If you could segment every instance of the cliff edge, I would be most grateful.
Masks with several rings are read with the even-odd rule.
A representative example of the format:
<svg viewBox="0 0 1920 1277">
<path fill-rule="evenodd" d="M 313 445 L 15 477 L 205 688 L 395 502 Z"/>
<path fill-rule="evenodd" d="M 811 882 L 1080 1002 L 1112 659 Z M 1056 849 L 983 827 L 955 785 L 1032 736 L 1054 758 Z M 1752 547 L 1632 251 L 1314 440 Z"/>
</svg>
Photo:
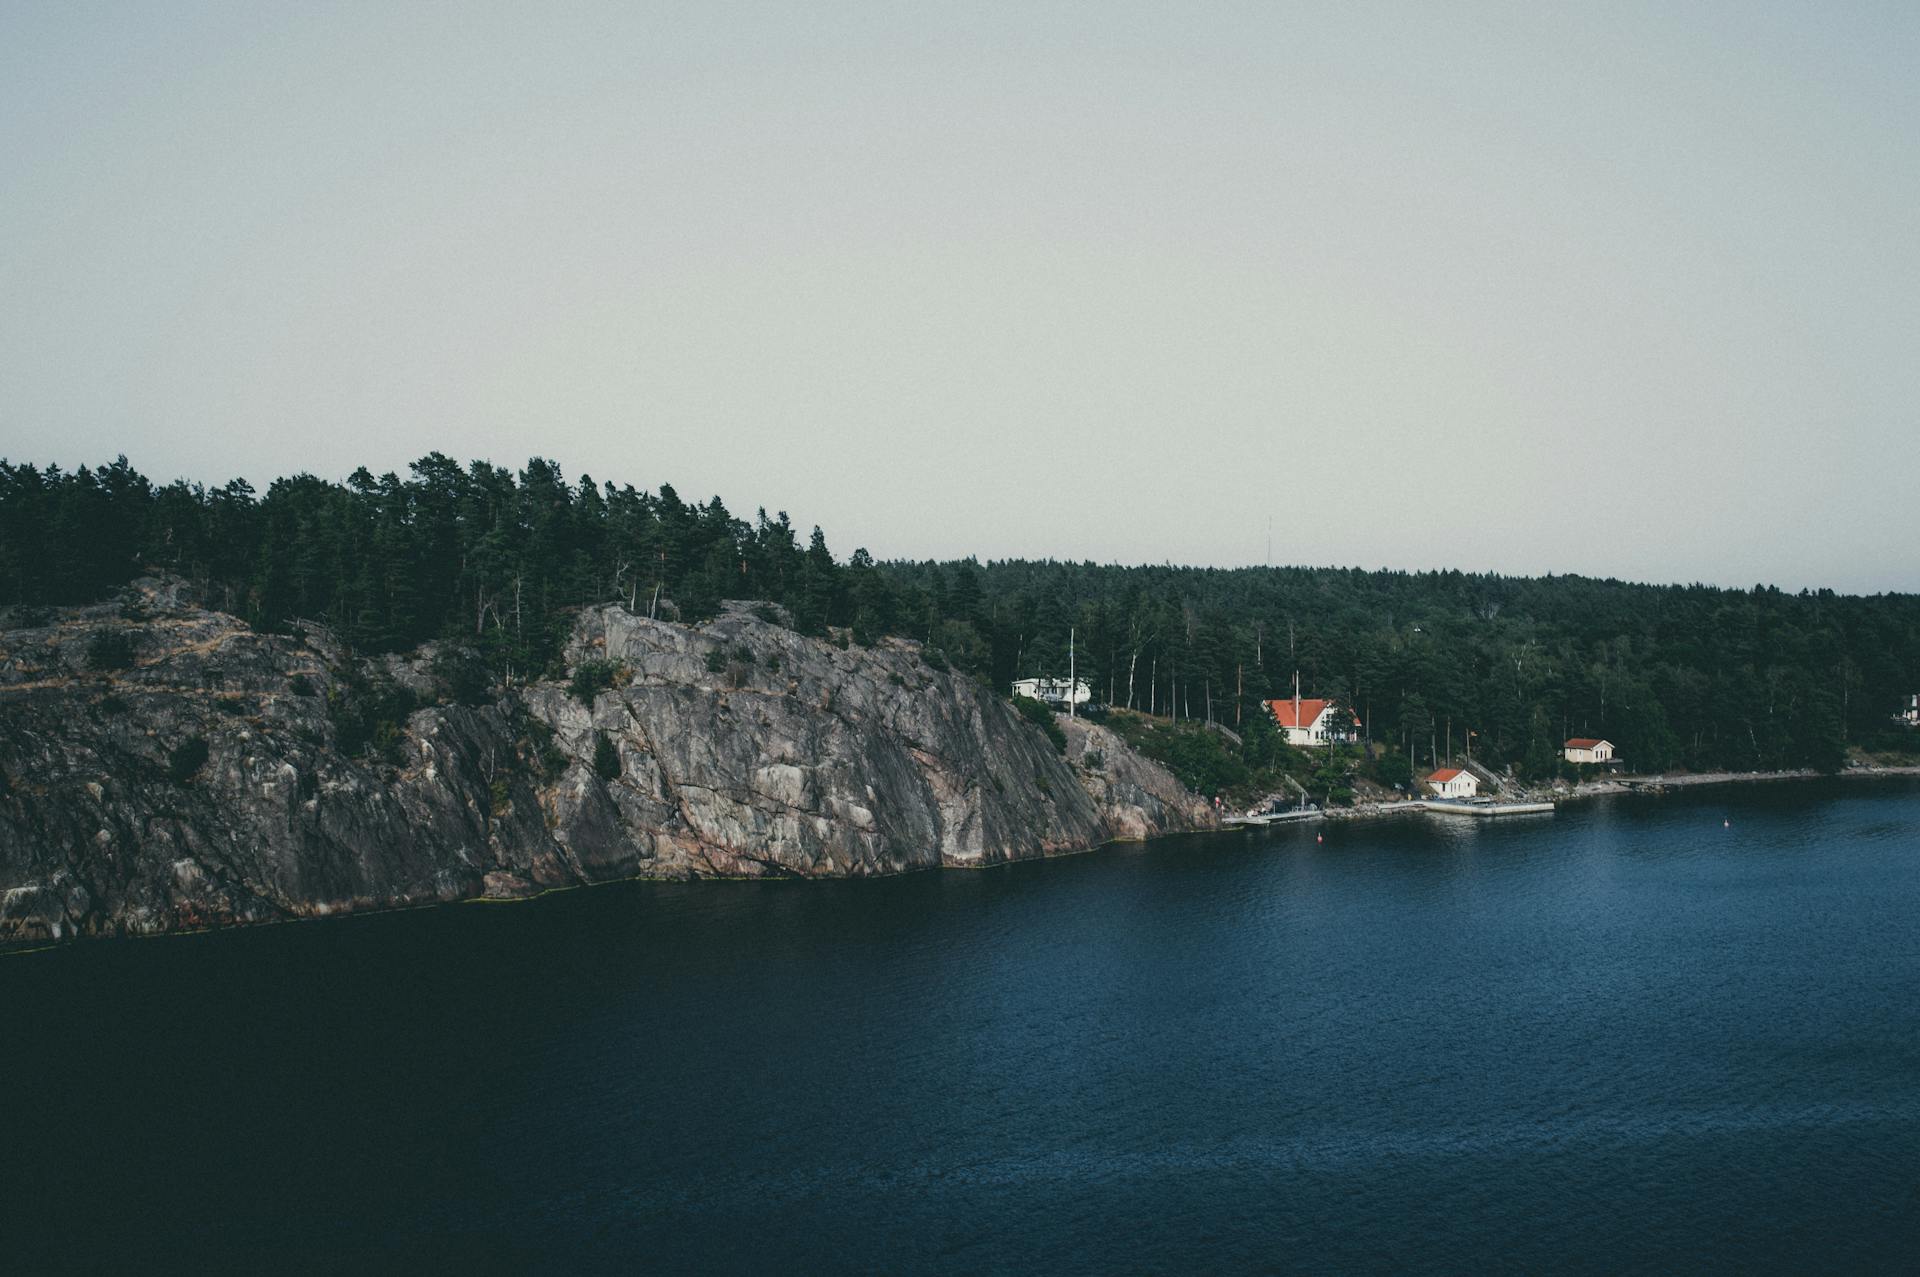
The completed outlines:
<svg viewBox="0 0 1920 1277">
<path fill-rule="evenodd" d="M 798 635 L 764 607 L 732 605 L 703 626 L 646 619 L 613 604 L 582 612 L 566 649 L 571 678 L 453 700 L 434 649 L 371 661 L 350 656 L 320 627 L 269 635 L 189 602 L 181 582 L 145 580 L 118 603 L 13 615 L 0 630 L 0 943 L 197 928 L 491 896 L 633 877 L 862 876 L 944 866 L 980 866 L 1088 849 L 1103 842 L 1213 826 L 1209 806 L 1101 727 L 1073 723 L 1065 757 L 1003 699 L 966 676 L 929 666 L 916 644 L 892 639 L 870 648 Z"/>
</svg>

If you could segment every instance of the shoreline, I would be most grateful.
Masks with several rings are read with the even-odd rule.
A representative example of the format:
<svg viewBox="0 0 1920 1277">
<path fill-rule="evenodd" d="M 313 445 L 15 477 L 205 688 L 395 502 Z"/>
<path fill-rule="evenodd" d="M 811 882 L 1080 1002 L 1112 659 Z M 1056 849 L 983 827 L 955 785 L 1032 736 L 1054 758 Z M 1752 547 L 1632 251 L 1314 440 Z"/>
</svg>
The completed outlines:
<svg viewBox="0 0 1920 1277">
<path fill-rule="evenodd" d="M 1164 838 L 1251 830 L 1224 824 L 1158 834 L 1142 838 L 1114 838 L 1079 848 L 1030 857 L 970 864 L 934 864 L 895 873 L 872 875 L 776 875 L 770 876 L 698 875 L 690 877 L 659 877 L 648 875 L 555 885 L 525 895 L 497 896 L 483 894 L 446 900 L 422 901 L 295 915 L 250 922 L 153 931 L 68 936 L 0 946 L 0 959 L 70 948 L 90 942 L 155 940 L 228 933 L 299 923 L 472 905 L 525 904 L 556 894 L 621 883 L 780 882 L 856 881 L 953 870 L 991 870 L 1027 863 L 1090 855 L 1117 847 L 1149 845 Z M 1703 788 L 1732 784 L 1852 778 L 1887 779 L 1920 779 L 1920 765 L 1853 767 L 1829 774 L 1810 769 L 1739 773 L 1710 773 L 1641 777 L 1579 783 L 1572 791 L 1539 796 L 1518 792 L 1512 796 L 1515 801 L 1569 802 L 1627 794 L 1660 795 L 1675 788 Z M 1426 814 L 1413 799 L 1322 810 L 1321 819 L 1339 821 L 1403 818 Z"/>
<path fill-rule="evenodd" d="M 1862 779 L 1920 779 L 1920 765 L 1872 766 L 1849 767 L 1837 772 L 1823 772 L 1813 769 L 1793 769 L 1757 772 L 1723 772 L 1621 777 L 1609 780 L 1580 782 L 1568 789 L 1502 791 L 1499 801 L 1568 803 L 1619 795 L 1662 795 L 1673 789 L 1707 788 L 1726 785 L 1857 778 Z M 1359 804 L 1349 807 L 1322 810 L 1322 817 L 1329 820 L 1383 819 L 1421 815 L 1408 800 Z"/>
<path fill-rule="evenodd" d="M 1885 778 L 1920 777 L 1920 765 L 1848 767 L 1836 772 L 1824 772 L 1807 768 L 1757 772 L 1684 773 L 1676 775 L 1627 776 L 1609 780 L 1585 782 L 1576 785 L 1566 798 L 1588 798 L 1620 793 L 1663 793 L 1670 789 L 1707 787 L 1736 784 L 1855 778 L 1881 779 Z"/>
</svg>

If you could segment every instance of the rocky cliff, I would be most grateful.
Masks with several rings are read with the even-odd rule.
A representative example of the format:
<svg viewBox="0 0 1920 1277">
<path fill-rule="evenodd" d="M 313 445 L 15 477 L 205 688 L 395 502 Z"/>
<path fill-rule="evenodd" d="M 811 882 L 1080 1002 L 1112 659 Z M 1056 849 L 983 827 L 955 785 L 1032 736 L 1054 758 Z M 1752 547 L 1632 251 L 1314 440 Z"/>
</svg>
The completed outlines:
<svg viewBox="0 0 1920 1277">
<path fill-rule="evenodd" d="M 1002 863 L 1212 824 L 1212 812 L 1166 772 L 1094 725 L 1074 724 L 1065 758 L 1002 699 L 964 676 L 929 666 L 915 645 L 892 639 L 872 649 L 805 637 L 742 606 L 701 627 L 649 620 L 612 605 L 581 614 L 566 656 L 575 677 L 451 702 L 432 651 L 372 663 L 351 657 L 316 626 L 294 635 L 257 634 L 232 617 L 192 606 L 178 582 L 145 582 L 114 605 L 10 617 L 0 633 L 0 944 L 84 934 L 142 933 L 490 896 L 638 876 L 847 876 Z"/>
</svg>

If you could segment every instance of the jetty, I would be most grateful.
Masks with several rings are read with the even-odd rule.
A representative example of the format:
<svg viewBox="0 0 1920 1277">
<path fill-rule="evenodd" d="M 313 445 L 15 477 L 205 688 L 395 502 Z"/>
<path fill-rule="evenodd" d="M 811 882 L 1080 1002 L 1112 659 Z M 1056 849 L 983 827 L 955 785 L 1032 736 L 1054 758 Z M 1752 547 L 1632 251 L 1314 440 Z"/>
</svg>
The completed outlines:
<svg viewBox="0 0 1920 1277">
<path fill-rule="evenodd" d="M 1443 800 L 1425 800 L 1417 804 L 1424 810 L 1437 813 L 1485 818 L 1520 815 L 1551 814 L 1556 810 L 1553 802 L 1481 803 Z"/>
<path fill-rule="evenodd" d="M 1323 818 L 1325 813 L 1316 806 L 1292 809 L 1271 813 L 1251 814 L 1223 817 L 1221 824 L 1227 827 L 1258 827 Z"/>
<path fill-rule="evenodd" d="M 1364 805 L 1353 809 L 1343 809 L 1339 814 L 1345 818 L 1403 812 L 1429 812 L 1438 814 L 1485 818 L 1530 815 L 1551 815 L 1557 810 L 1553 801 L 1499 803 L 1423 798 Z M 1275 812 L 1222 817 L 1223 827 L 1262 827 L 1278 824 L 1326 818 L 1330 814 L 1316 806 Z"/>
</svg>

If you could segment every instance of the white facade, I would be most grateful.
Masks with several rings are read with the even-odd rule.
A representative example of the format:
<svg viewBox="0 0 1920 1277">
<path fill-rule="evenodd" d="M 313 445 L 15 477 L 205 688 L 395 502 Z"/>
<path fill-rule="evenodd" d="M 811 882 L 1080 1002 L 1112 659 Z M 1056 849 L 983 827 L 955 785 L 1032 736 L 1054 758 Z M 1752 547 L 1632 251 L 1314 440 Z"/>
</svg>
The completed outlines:
<svg viewBox="0 0 1920 1277">
<path fill-rule="evenodd" d="M 1614 756 L 1614 747 L 1609 741 L 1584 738 L 1576 738 L 1566 742 L 1563 751 L 1565 760 L 1572 763 L 1597 764 L 1611 762 Z"/>
<path fill-rule="evenodd" d="M 1357 729 L 1353 716 L 1327 700 L 1302 698 L 1269 701 L 1269 708 L 1289 745 L 1305 748 L 1319 748 L 1331 743 L 1351 743 L 1357 739 Z"/>
<path fill-rule="evenodd" d="M 1436 796 L 1444 798 L 1472 798 L 1478 796 L 1479 782 L 1474 775 L 1462 769 L 1441 769 L 1432 773 L 1427 779 L 1427 783 Z"/>
<path fill-rule="evenodd" d="M 1091 699 L 1090 687 L 1085 680 L 1076 680 L 1071 683 L 1066 678 L 1027 678 L 1013 681 L 1011 690 L 1013 695 L 1027 697 L 1062 709 L 1070 703 L 1076 706 L 1088 703 Z"/>
<path fill-rule="evenodd" d="M 1899 717 L 1903 721 L 1910 726 L 1920 727 L 1920 693 L 1910 697 L 1906 706 Z"/>
</svg>

